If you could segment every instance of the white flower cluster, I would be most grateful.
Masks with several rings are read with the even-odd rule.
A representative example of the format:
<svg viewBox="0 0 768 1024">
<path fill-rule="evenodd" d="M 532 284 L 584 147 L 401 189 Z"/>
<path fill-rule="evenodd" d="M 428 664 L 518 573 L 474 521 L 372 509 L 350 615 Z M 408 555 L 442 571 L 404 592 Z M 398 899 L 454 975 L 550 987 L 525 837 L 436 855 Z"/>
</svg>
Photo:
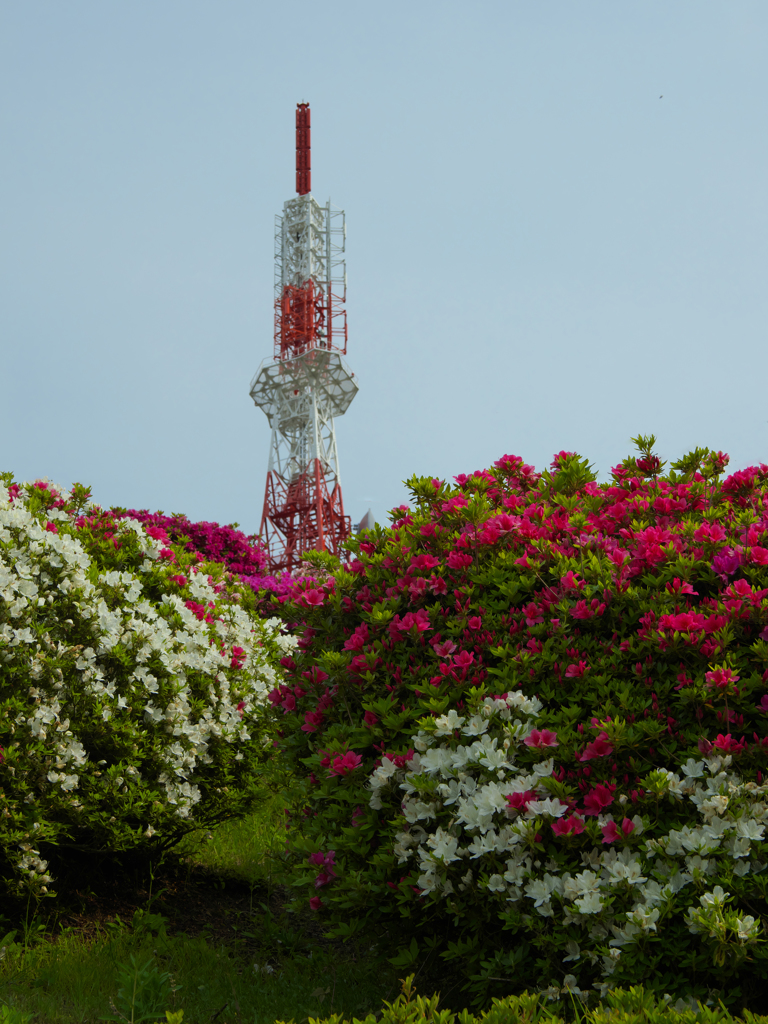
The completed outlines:
<svg viewBox="0 0 768 1024">
<path fill-rule="evenodd" d="M 617 848 L 603 844 L 579 853 L 579 864 L 569 871 L 556 861 L 541 857 L 533 843 L 539 834 L 553 840 L 552 824 L 566 815 L 570 807 L 551 795 L 544 782 L 554 772 L 552 756 L 522 771 L 514 763 L 515 751 L 531 733 L 530 722 L 542 708 L 540 702 L 515 692 L 501 699 L 486 698 L 476 715 L 460 716 L 453 710 L 435 719 L 433 731 L 412 737 L 417 751 L 402 770 L 386 757 L 370 777 L 370 807 L 380 808 L 387 792 L 396 799 L 398 789 L 404 829 L 395 836 L 394 852 L 400 864 L 413 860 L 422 892 L 454 900 L 468 887 L 484 888 L 495 898 L 574 928 L 565 961 L 600 963 L 604 977 L 614 972 L 624 946 L 658 929 L 661 912 L 670 907 L 681 910 L 695 898 L 693 889 L 712 884 L 723 867 L 740 877 L 767 867 L 760 855 L 768 814 L 768 786 L 743 782 L 730 771 L 731 756 L 686 761 L 678 773 L 662 770 L 653 771 L 648 780 L 658 795 L 671 797 L 676 815 L 690 807 L 690 823 L 654 838 L 644 836 L 644 820 L 637 814 L 631 821 L 632 844 Z M 697 911 L 688 911 L 689 929 L 711 934 L 724 928 L 739 943 L 756 939 L 760 926 L 749 916 L 714 919 L 709 908 L 710 893 L 706 893 Z M 592 818 L 602 830 L 615 820 L 609 812 Z M 616 805 L 621 808 L 626 797 L 617 796 Z"/>
<path fill-rule="evenodd" d="M 22 874 L 27 876 L 27 883 L 34 888 L 38 888 L 43 893 L 47 892 L 46 886 L 51 880 L 51 876 L 46 873 L 48 862 L 40 858 L 39 851 L 27 843 L 21 844 L 22 856 L 18 864 L 18 869 Z"/>
<path fill-rule="evenodd" d="M 279 620 L 257 624 L 236 601 L 221 600 L 212 581 L 195 567 L 188 572 L 188 588 L 193 600 L 209 614 L 200 619 L 175 592 L 154 603 L 146 598 L 142 575 L 155 568 L 161 548 L 134 520 L 123 520 L 120 528 L 136 533 L 143 561 L 139 573 L 112 571 L 99 573 L 77 537 L 51 528 L 68 523 L 68 514 L 51 508 L 42 521 L 27 507 L 25 484 L 14 501 L 0 484 L 0 661 L 30 681 L 27 709 L 16 714 L 13 726 L 15 744 L 42 743 L 41 759 L 49 768 L 44 778 L 66 795 L 78 790 L 83 774 L 95 769 L 71 719 L 99 718 L 104 722 L 136 722 L 137 738 L 151 725 L 159 726 L 167 738 L 159 747 L 163 765 L 155 781 L 163 787 L 165 799 L 179 817 L 186 817 L 202 796 L 194 778 L 197 766 L 211 763 L 211 746 L 221 741 L 241 747 L 252 739 L 243 719 L 267 703 L 267 695 L 278 679 L 263 645 L 268 638 L 287 654 L 295 647 L 295 637 L 281 636 Z M 91 643 L 70 645 L 65 640 L 73 628 L 80 637 L 85 630 Z M 74 618 L 62 622 L 55 619 L 56 606 L 65 603 Z M 138 778 L 135 767 L 126 772 Z M 201 686 L 208 690 L 201 702 Z"/>
</svg>

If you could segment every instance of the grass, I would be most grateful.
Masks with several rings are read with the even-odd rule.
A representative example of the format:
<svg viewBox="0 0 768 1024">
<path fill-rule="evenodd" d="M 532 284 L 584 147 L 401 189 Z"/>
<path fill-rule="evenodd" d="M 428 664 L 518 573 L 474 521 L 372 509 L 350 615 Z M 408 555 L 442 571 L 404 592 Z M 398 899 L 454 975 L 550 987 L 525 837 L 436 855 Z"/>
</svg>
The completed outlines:
<svg viewBox="0 0 768 1024">
<path fill-rule="evenodd" d="M 75 1024 L 107 1019 L 132 1021 L 165 1019 L 165 1011 L 184 1010 L 184 1024 L 272 1024 L 276 1019 L 301 1021 L 335 1012 L 358 1016 L 381 1008 L 382 999 L 393 999 L 399 988 L 395 972 L 377 967 L 368 952 L 325 944 L 311 915 L 290 914 L 286 893 L 280 886 L 280 856 L 285 839 L 284 810 L 279 796 L 272 796 L 248 819 L 219 826 L 213 833 L 186 840 L 178 859 L 148 874 L 96 874 L 86 885 L 77 879 L 52 913 L 53 900 L 19 911 L 0 931 L 6 933 L 0 953 L 0 1023 L 9 1012 L 8 1024 L 19 1024 L 29 1014 L 34 1024 Z"/>
<path fill-rule="evenodd" d="M 202 936 L 162 938 L 146 934 L 138 938 L 130 930 L 123 930 L 86 944 L 77 935 L 65 935 L 55 942 L 44 942 L 31 949 L 16 948 L 5 955 L 0 996 L 9 1006 L 34 1014 L 35 1021 L 54 1022 L 94 1021 L 120 1012 L 130 1021 L 131 1000 L 118 999 L 119 977 L 134 961 L 140 982 L 132 1008 L 153 1007 L 159 1020 L 166 1010 L 184 1009 L 184 1021 L 247 1021 L 256 1024 L 270 1024 L 278 1018 L 300 1021 L 324 1013 L 343 1012 L 349 1015 L 379 1008 L 386 994 L 363 967 L 341 963 L 331 973 L 327 962 L 314 965 L 310 956 L 290 958 L 266 974 L 264 964 L 239 950 L 211 943 Z M 152 1002 L 158 988 L 161 998 Z"/>
</svg>

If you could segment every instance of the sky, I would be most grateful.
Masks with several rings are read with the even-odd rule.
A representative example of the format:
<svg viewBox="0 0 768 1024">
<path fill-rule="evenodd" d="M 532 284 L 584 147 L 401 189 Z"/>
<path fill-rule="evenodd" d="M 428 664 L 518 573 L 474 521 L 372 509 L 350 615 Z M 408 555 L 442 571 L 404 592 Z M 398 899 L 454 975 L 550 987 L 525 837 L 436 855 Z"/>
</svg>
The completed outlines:
<svg viewBox="0 0 768 1024">
<path fill-rule="evenodd" d="M 339 0 L 277 4 L 254 0 L 0 0 L 0 467 L 23 479 L 89 483 L 99 504 L 163 510 L 259 530 L 269 450 L 269 423 L 248 397 L 250 379 L 273 348 L 273 218 L 294 194 L 294 110 L 300 100 L 312 104 L 313 195 L 347 211 L 349 363 L 361 389 L 337 428 L 345 509 L 356 523 L 370 507 L 378 521 L 409 497 L 403 481 L 415 474 L 446 478 L 485 467 L 509 452 L 543 469 L 562 448 L 588 457 L 602 477 L 632 449 L 631 436 L 655 433 L 661 457 L 674 460 L 697 445 L 727 451 L 733 469 L 768 460 L 767 364 L 768 275 L 768 6 L 764 0 L 648 0 L 634 4 L 605 0 L 391 0 L 385 5 Z"/>
</svg>

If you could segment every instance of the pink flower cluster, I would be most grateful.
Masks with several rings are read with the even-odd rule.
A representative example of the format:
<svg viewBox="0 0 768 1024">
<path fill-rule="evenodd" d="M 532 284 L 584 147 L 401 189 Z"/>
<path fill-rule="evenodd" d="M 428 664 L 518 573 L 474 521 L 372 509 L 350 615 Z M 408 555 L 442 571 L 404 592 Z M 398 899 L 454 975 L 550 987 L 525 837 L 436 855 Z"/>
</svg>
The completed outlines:
<svg viewBox="0 0 768 1024">
<path fill-rule="evenodd" d="M 327 885 L 338 876 L 335 867 L 335 850 L 330 849 L 326 854 L 320 851 L 310 854 L 308 858 L 308 862 L 313 865 L 317 866 L 321 869 L 316 876 L 314 882 L 314 888 L 319 889 Z M 309 905 L 312 910 L 319 910 L 323 902 L 321 898 L 316 896 L 309 900 Z"/>
</svg>

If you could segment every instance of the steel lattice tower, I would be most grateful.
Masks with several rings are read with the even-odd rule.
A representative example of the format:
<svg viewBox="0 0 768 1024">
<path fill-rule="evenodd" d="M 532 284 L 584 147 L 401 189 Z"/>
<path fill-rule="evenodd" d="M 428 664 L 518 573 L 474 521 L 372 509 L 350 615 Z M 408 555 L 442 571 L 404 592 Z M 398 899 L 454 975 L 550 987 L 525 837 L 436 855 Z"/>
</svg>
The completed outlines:
<svg viewBox="0 0 768 1024">
<path fill-rule="evenodd" d="M 276 216 L 274 358 L 263 361 L 249 388 L 254 403 L 266 413 L 271 429 L 270 453 L 260 533 L 273 571 L 295 569 L 306 550 L 326 550 L 338 555 L 350 531 L 350 519 L 344 514 L 334 420 L 345 413 L 359 389 L 343 358 L 347 348 L 345 241 L 345 214 L 330 205 L 320 206 L 311 193 L 310 105 L 301 102 L 296 110 L 296 197 L 285 202 L 282 216 Z"/>
</svg>

